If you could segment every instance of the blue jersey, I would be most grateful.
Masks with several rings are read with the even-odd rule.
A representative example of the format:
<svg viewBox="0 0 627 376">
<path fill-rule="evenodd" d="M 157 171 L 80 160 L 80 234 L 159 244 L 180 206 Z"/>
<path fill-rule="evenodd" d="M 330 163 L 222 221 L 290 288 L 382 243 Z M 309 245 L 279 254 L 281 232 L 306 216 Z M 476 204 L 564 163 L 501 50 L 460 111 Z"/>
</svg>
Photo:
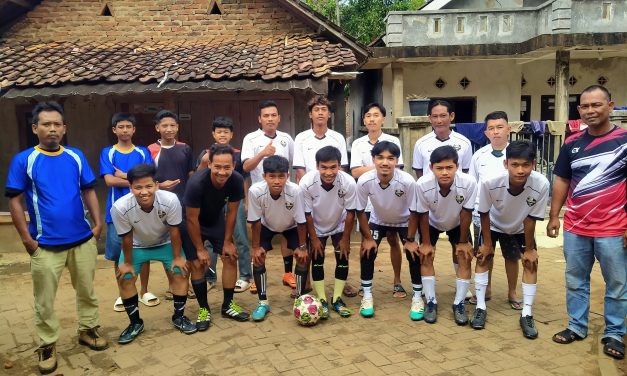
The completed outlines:
<svg viewBox="0 0 627 376">
<path fill-rule="evenodd" d="M 39 242 L 41 247 L 55 249 L 66 249 L 77 245 L 91 238 L 92 234 L 90 224 L 86 218 L 81 192 L 83 189 L 92 188 L 96 185 L 96 179 L 83 153 L 77 149 L 61 146 L 57 152 L 49 152 L 36 147 L 22 151 L 13 158 L 9 170 L 6 186 L 6 196 L 14 197 L 21 193 L 25 193 L 25 199 L 30 217 L 29 230 L 32 237 Z"/>
<path fill-rule="evenodd" d="M 103 177 L 108 174 L 114 175 L 115 171 L 114 167 L 126 174 L 136 164 L 147 163 L 152 164 L 153 162 L 149 152 L 146 148 L 135 146 L 130 150 L 126 152 L 120 151 L 115 144 L 104 148 L 101 153 L 100 158 L 100 176 Z M 131 191 L 128 187 L 109 187 L 107 196 L 106 213 L 105 219 L 108 224 L 112 222 L 110 211 L 113 203 Z"/>
</svg>

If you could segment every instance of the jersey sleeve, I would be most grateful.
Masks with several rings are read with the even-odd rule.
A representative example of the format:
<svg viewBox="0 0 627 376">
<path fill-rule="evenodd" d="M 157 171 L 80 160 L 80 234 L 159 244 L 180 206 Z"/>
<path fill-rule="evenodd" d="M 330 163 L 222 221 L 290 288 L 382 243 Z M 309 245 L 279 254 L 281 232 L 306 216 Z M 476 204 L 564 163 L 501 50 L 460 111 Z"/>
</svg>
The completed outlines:
<svg viewBox="0 0 627 376">
<path fill-rule="evenodd" d="M 313 211 L 313 198 L 311 194 L 307 188 L 306 190 L 306 186 L 310 183 L 307 182 L 305 177 L 303 177 L 300 181 L 299 183 L 300 189 L 302 192 L 303 202 L 303 206 L 305 213 L 312 213 Z"/>
<path fill-rule="evenodd" d="M 232 176 L 233 180 L 232 188 L 232 192 L 229 192 L 229 202 L 237 202 L 241 201 L 244 197 L 244 181 L 242 176 L 238 172 L 233 172 Z"/>
<path fill-rule="evenodd" d="M 464 170 L 469 170 L 470 168 L 472 156 L 472 148 L 470 144 L 464 149 L 464 151 L 460 157 L 460 159 L 459 163 L 463 171 Z"/>
<path fill-rule="evenodd" d="M 103 177 L 108 174 L 114 175 L 115 174 L 115 170 L 113 165 L 109 157 L 109 153 L 111 149 L 108 147 L 102 150 L 100 154 L 99 168 L 100 170 L 100 177 Z"/>
<path fill-rule="evenodd" d="M 471 161 L 468 174 L 474 178 L 477 183 L 479 180 L 479 174 L 477 166 L 478 160 L 478 154 L 476 153 L 471 157 Z"/>
<path fill-rule="evenodd" d="M 339 137 L 339 142 L 340 146 L 339 149 L 341 153 L 341 166 L 349 166 L 349 162 L 347 154 L 347 147 L 345 139 L 343 137 Z"/>
<path fill-rule="evenodd" d="M 398 160 L 398 167 L 401 168 L 404 166 L 402 147 L 402 146 L 399 139 L 395 137 L 394 142 L 399 148 L 400 152 L 400 154 Z"/>
<path fill-rule="evenodd" d="M 297 224 L 302 224 L 306 223 L 305 214 L 303 191 L 302 189 L 298 188 L 296 194 L 295 198 L 294 213 L 294 218 Z"/>
<path fill-rule="evenodd" d="M 359 139 L 358 139 L 354 141 L 353 141 L 352 145 L 350 163 L 349 167 L 350 169 L 351 170 L 358 167 L 362 167 L 364 165 L 363 164 L 361 160 L 361 154 L 359 150 Z"/>
<path fill-rule="evenodd" d="M 30 179 L 27 174 L 27 171 L 25 163 L 27 161 L 19 155 L 16 155 L 12 160 L 9 168 L 8 175 L 6 183 L 6 187 L 7 191 L 9 190 L 23 192 L 26 190 Z"/>
<path fill-rule="evenodd" d="M 127 216 L 123 215 L 116 207 L 117 206 L 112 206 L 110 212 L 112 220 L 118 236 L 124 236 L 132 231 L 132 226 Z"/>
<path fill-rule="evenodd" d="M 490 193 L 489 187 L 486 181 L 480 183 L 481 185 L 479 192 L 478 208 L 477 209 L 479 213 L 485 213 L 489 212 L 492 205 L 492 199 Z"/>
<path fill-rule="evenodd" d="M 478 189 L 477 184 L 474 180 L 474 178 L 470 177 L 472 178 L 468 179 L 467 194 L 462 204 L 462 207 L 467 210 L 474 210 L 475 204 L 476 204 L 477 194 Z"/>
<path fill-rule="evenodd" d="M 421 184 L 417 181 L 414 185 L 415 187 L 414 192 L 415 190 L 415 197 L 413 201 L 415 204 L 413 209 L 410 205 L 410 210 L 419 213 L 426 213 L 429 211 L 429 207 L 427 199 L 424 193 L 423 193 Z"/>
<path fill-rule="evenodd" d="M 253 146 L 249 136 L 250 135 L 246 135 L 243 140 L 242 147 L 240 152 L 240 156 L 242 161 L 245 161 L 253 157 L 254 157 Z"/>
<path fill-rule="evenodd" d="M 202 178 L 204 171 L 198 173 L 193 175 L 187 183 L 183 200 L 186 207 L 196 208 L 200 208 L 202 204 L 203 191 L 202 188 Z"/>
<path fill-rule="evenodd" d="M 298 137 L 302 135 L 300 134 L 296 136 L 294 143 L 293 161 L 292 165 L 294 169 L 299 168 L 305 168 L 305 162 L 303 152 L 303 145 L 302 141 L 303 137 Z"/>
<path fill-rule="evenodd" d="M 412 168 L 415 170 L 422 170 L 423 168 L 423 158 L 420 152 L 419 144 L 418 141 L 417 141 L 414 147 L 413 154 Z"/>
<path fill-rule="evenodd" d="M 549 195 L 549 183 L 545 179 L 542 189 L 539 194 L 539 198 L 535 205 L 532 208 L 529 214 L 529 216 L 537 220 L 544 221 Z"/>
<path fill-rule="evenodd" d="M 570 160 L 570 148 L 569 144 L 564 144 L 561 149 L 554 167 L 553 172 L 556 176 L 569 180 L 572 178 L 572 170 Z"/>
<path fill-rule="evenodd" d="M 357 183 L 356 192 L 356 210 L 360 211 L 364 211 L 367 206 L 368 200 L 368 195 L 367 186 L 364 180 L 360 178 Z M 364 176 L 363 174 L 362 177 Z"/>
<path fill-rule="evenodd" d="M 148 149 L 144 147 L 141 147 L 141 149 L 144 154 L 144 163 L 154 165 L 154 161 Z"/>
<path fill-rule="evenodd" d="M 294 140 L 290 137 L 288 137 L 288 150 L 289 160 L 290 164 L 293 164 L 294 158 L 295 148 L 295 144 Z"/>
<path fill-rule="evenodd" d="M 179 226 L 182 222 L 182 207 L 176 195 L 173 195 L 172 199 L 170 203 L 168 212 L 166 214 L 166 223 L 170 226 Z"/>
<path fill-rule="evenodd" d="M 247 195 L 248 199 L 248 204 L 247 221 L 251 223 L 256 222 L 260 220 L 262 215 L 261 201 L 252 186 L 251 187 Z"/>
<path fill-rule="evenodd" d="M 348 176 L 347 180 L 348 182 L 346 186 L 346 193 L 344 199 L 345 206 L 345 210 L 357 210 L 357 203 L 356 184 L 352 177 Z"/>
<path fill-rule="evenodd" d="M 190 146 L 185 144 L 186 148 L 186 155 L 187 159 L 186 164 L 187 168 L 187 172 L 191 172 L 195 171 L 195 163 L 193 156 L 193 152 Z"/>
<path fill-rule="evenodd" d="M 77 152 L 81 161 L 82 166 L 81 170 L 80 183 L 81 189 L 87 189 L 92 188 L 96 186 L 96 178 L 85 156 L 82 152 L 78 151 Z"/>
</svg>

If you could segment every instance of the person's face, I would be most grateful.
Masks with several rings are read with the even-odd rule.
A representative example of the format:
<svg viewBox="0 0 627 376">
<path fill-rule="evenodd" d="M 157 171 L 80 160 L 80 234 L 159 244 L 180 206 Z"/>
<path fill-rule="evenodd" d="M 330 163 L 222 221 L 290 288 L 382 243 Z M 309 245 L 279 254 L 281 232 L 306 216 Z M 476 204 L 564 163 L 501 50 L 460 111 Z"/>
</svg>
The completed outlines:
<svg viewBox="0 0 627 376">
<path fill-rule="evenodd" d="M 484 133 L 489 140 L 492 146 L 501 149 L 506 145 L 509 139 L 511 128 L 508 123 L 505 119 L 496 119 L 494 120 L 489 120 L 486 124 L 486 129 Z"/>
<path fill-rule="evenodd" d="M 395 169 L 398 161 L 398 158 L 388 151 L 386 150 L 378 154 L 373 157 L 373 162 L 378 175 L 382 177 L 388 177 L 393 175 Z"/>
<path fill-rule="evenodd" d="M 161 140 L 166 141 L 172 141 L 175 139 L 179 129 L 178 123 L 172 118 L 167 117 L 162 119 L 157 123 L 155 127 L 157 132 L 160 134 Z"/>
<path fill-rule="evenodd" d="M 229 144 L 231 140 L 233 137 L 233 132 L 228 128 L 223 128 L 219 127 L 212 131 L 212 135 L 214 139 L 217 144 Z"/>
<path fill-rule="evenodd" d="M 56 111 L 41 111 L 38 116 L 38 121 L 36 124 L 32 124 L 32 132 L 37 135 L 40 145 L 47 149 L 56 149 L 59 145 L 66 131 L 66 127 L 64 123 L 62 115 Z"/>
<path fill-rule="evenodd" d="M 150 208 L 153 206 L 154 202 L 155 193 L 158 189 L 158 185 L 156 181 L 151 177 L 142 177 L 134 180 L 130 187 L 131 191 L 142 208 Z"/>
<path fill-rule="evenodd" d="M 123 120 L 116 123 L 116 124 L 113 128 L 113 132 L 117 137 L 119 141 L 130 141 L 135 132 L 136 129 L 130 121 L 126 120 Z"/>
<path fill-rule="evenodd" d="M 222 154 L 214 155 L 210 161 L 208 166 L 211 170 L 211 178 L 213 183 L 219 186 L 223 186 L 232 174 L 234 169 L 234 165 L 233 156 L 227 153 L 228 154 Z"/>
<path fill-rule="evenodd" d="M 266 107 L 260 110 L 260 115 L 258 116 L 258 120 L 262 130 L 265 133 L 275 133 L 277 129 L 281 119 L 277 108 L 273 106 L 269 107 Z"/>
<path fill-rule="evenodd" d="M 454 112 L 449 113 L 447 107 L 442 105 L 438 105 L 433 107 L 429 116 L 429 120 L 432 126 L 435 131 L 449 131 L 452 123 L 454 119 Z"/>
<path fill-rule="evenodd" d="M 508 171 L 510 183 L 521 185 L 525 183 L 533 170 L 536 161 L 530 161 L 525 159 L 517 158 L 505 159 L 504 163 L 505 167 Z"/>
<path fill-rule="evenodd" d="M 309 114 L 310 120 L 311 118 L 312 125 L 317 126 L 327 126 L 328 122 L 331 117 L 331 113 L 327 105 L 315 105 L 311 110 Z"/>
<path fill-rule="evenodd" d="M 593 128 L 605 125 L 609 120 L 609 116 L 614 106 L 614 101 L 609 101 L 604 92 L 598 89 L 589 92 L 583 93 L 580 98 L 580 102 L 578 109 L 581 118 L 589 127 Z"/>
<path fill-rule="evenodd" d="M 437 180 L 440 186 L 450 186 L 453 182 L 455 174 L 458 169 L 458 165 L 452 160 L 443 160 L 443 161 L 436 163 L 430 165 L 431 169 Z"/>
<path fill-rule="evenodd" d="M 319 172 L 322 183 L 329 185 L 333 184 L 335 180 L 340 169 L 339 161 L 334 160 L 332 161 L 322 161 L 318 163 L 317 168 Z"/>
<path fill-rule="evenodd" d="M 280 195 L 288 179 L 288 173 L 284 172 L 272 172 L 270 173 L 264 173 L 263 175 L 268 187 L 271 194 L 272 195 L 276 196 Z"/>
<path fill-rule="evenodd" d="M 373 131 L 377 132 L 380 131 L 385 120 L 385 118 L 378 107 L 373 107 L 367 111 L 364 115 L 364 125 L 369 131 Z"/>
</svg>

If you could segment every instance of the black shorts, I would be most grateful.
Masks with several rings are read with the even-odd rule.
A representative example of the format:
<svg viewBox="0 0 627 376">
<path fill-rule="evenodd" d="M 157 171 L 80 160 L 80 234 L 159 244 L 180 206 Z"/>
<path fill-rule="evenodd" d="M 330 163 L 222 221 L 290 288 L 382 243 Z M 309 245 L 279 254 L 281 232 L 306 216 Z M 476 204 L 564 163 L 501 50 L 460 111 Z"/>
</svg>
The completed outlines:
<svg viewBox="0 0 627 376">
<path fill-rule="evenodd" d="M 225 229 L 226 225 L 224 220 L 220 220 L 215 226 L 211 227 L 203 227 L 201 224 L 201 238 L 203 242 L 208 241 L 210 242 L 213 248 L 213 252 L 220 255 L 222 254 L 223 247 L 224 243 Z M 196 250 L 185 228 L 185 235 L 189 240 L 191 244 L 191 251 L 187 251 L 187 247 L 185 245 L 185 240 L 183 240 L 183 247 L 185 251 L 185 254 L 188 260 L 192 261 L 197 259 L 197 255 Z"/>
<path fill-rule="evenodd" d="M 264 250 L 269 251 L 273 249 L 272 244 L 272 238 L 280 232 L 276 232 L 269 229 L 262 224 L 261 223 L 260 244 Z M 283 235 L 283 236 L 287 241 L 287 245 L 288 249 L 293 250 L 297 249 L 300 246 L 298 234 L 297 227 L 294 227 L 279 233 Z"/>
<path fill-rule="evenodd" d="M 343 232 L 339 232 L 341 233 L 334 234 L 329 236 L 329 235 L 321 237 L 318 237 L 319 241 L 323 244 L 322 245 L 324 249 L 326 246 L 327 240 L 330 236 L 331 237 L 331 241 L 335 251 L 336 250 L 339 249 L 339 243 L 342 238 L 343 234 Z"/>
<path fill-rule="evenodd" d="M 379 246 L 383 238 L 387 236 L 388 232 L 398 234 L 401 240 L 402 244 L 405 244 L 408 234 L 408 227 L 404 226 L 405 227 L 399 227 L 385 226 L 372 223 L 368 223 L 369 227 L 371 231 L 372 236 L 378 246 Z"/>
<path fill-rule="evenodd" d="M 525 238 L 524 234 L 511 234 L 511 235 L 498 232 L 491 230 L 491 234 L 493 246 L 497 246 L 496 245 L 497 240 L 500 244 L 503 257 L 507 260 L 517 261 L 521 259 L 522 254 L 525 250 Z"/>
<path fill-rule="evenodd" d="M 446 232 L 450 243 L 454 245 L 458 244 L 460 240 L 460 225 L 454 228 L 447 231 L 442 231 L 430 225 L 429 226 L 429 234 L 432 247 L 435 246 L 438 240 L 439 236 L 442 232 Z"/>
</svg>

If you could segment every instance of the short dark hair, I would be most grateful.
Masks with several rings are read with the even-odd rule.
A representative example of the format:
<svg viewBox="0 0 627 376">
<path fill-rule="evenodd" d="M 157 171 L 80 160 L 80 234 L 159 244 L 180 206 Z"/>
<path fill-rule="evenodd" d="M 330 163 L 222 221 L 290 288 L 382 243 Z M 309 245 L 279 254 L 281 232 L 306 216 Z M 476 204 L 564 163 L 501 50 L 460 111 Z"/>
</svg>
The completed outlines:
<svg viewBox="0 0 627 376">
<path fill-rule="evenodd" d="M 502 119 L 508 122 L 508 117 L 506 112 L 502 111 L 494 111 L 486 115 L 484 122 L 487 126 L 488 121 L 491 120 L 497 120 Z"/>
<path fill-rule="evenodd" d="M 380 141 L 375 144 L 371 151 L 371 156 L 374 157 L 377 155 L 381 154 L 382 152 L 387 151 L 397 158 L 401 157 L 400 156 L 400 149 L 397 145 L 392 142 L 388 141 Z"/>
<path fill-rule="evenodd" d="M 150 177 L 155 180 L 156 173 L 156 169 L 154 165 L 150 164 L 137 164 L 127 172 L 127 179 L 131 185 L 135 180 L 142 178 Z"/>
<path fill-rule="evenodd" d="M 521 140 L 517 141 L 513 141 L 506 147 L 505 151 L 506 159 L 510 159 L 514 158 L 519 159 L 523 159 L 528 161 L 532 161 L 536 159 L 536 151 L 534 145 L 528 141 L 524 141 Z"/>
<path fill-rule="evenodd" d="M 376 102 L 374 102 L 366 105 L 363 110 L 362 115 L 363 117 L 370 109 L 374 108 L 378 108 L 382 114 L 384 118 L 386 115 L 386 110 L 384 106 Z"/>
<path fill-rule="evenodd" d="M 588 93 L 593 91 L 598 90 L 602 91 L 605 95 L 609 103 L 611 100 L 611 94 L 609 90 L 603 86 L 598 84 L 594 84 L 585 88 L 581 93 L 581 94 Z"/>
<path fill-rule="evenodd" d="M 324 95 L 316 95 L 308 101 L 307 108 L 308 106 L 308 113 L 312 111 L 313 107 L 318 106 L 327 106 L 328 110 L 333 113 L 334 111 L 333 103 Z"/>
<path fill-rule="evenodd" d="M 263 162 L 263 167 L 264 173 L 289 173 L 289 161 L 285 157 L 277 155 L 266 157 Z"/>
<path fill-rule="evenodd" d="M 328 145 L 322 148 L 317 151 L 315 155 L 316 164 L 323 162 L 335 161 L 336 159 L 340 165 L 341 163 L 341 153 L 339 149 L 333 146 Z"/>
<path fill-rule="evenodd" d="M 215 132 L 216 128 L 227 128 L 232 131 L 233 131 L 233 120 L 229 117 L 225 117 L 219 116 L 221 117 L 216 117 L 213 121 L 212 126 L 212 128 Z"/>
<path fill-rule="evenodd" d="M 431 115 L 432 109 L 436 106 L 442 106 L 446 107 L 447 111 L 449 114 L 454 112 L 454 108 L 452 104 L 448 101 L 443 99 L 431 99 L 428 105 L 428 115 Z"/>
<path fill-rule="evenodd" d="M 277 113 L 280 111 L 276 102 L 272 100 L 264 100 L 260 102 L 258 107 L 259 115 L 260 115 L 262 110 L 265 108 L 274 107 L 277 109 Z"/>
<path fill-rule="evenodd" d="M 37 124 L 39 120 L 39 114 L 44 111 L 49 112 L 58 112 L 64 119 L 64 112 L 62 106 L 58 103 L 54 101 L 45 101 L 43 102 L 39 102 L 33 109 L 31 113 L 32 117 L 32 123 Z"/>
<path fill-rule="evenodd" d="M 155 115 L 154 122 L 155 125 L 165 118 L 173 118 L 177 124 L 179 120 L 177 115 L 173 112 L 165 109 L 160 111 Z"/>
<path fill-rule="evenodd" d="M 439 163 L 446 160 L 452 160 L 457 166 L 459 158 L 457 151 L 453 146 L 448 145 L 444 145 L 434 149 L 430 156 L 430 163 L 432 164 Z"/>
<path fill-rule="evenodd" d="M 118 122 L 124 121 L 128 121 L 132 123 L 133 127 L 136 127 L 137 122 L 135 116 L 127 112 L 118 112 L 113 115 L 111 122 L 111 127 L 116 127 Z"/>
<path fill-rule="evenodd" d="M 209 149 L 209 161 L 213 162 L 213 158 L 217 155 L 220 155 L 227 154 L 231 155 L 234 163 L 235 161 L 234 154 L 234 150 L 230 145 L 226 144 L 213 144 Z"/>
</svg>

